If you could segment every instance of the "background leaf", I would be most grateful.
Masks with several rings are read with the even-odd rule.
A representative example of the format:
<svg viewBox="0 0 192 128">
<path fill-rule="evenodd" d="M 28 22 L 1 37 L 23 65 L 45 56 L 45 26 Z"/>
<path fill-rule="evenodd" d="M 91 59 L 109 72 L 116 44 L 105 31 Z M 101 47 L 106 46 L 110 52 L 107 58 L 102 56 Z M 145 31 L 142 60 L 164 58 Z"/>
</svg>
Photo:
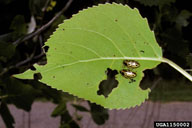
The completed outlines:
<svg viewBox="0 0 192 128">
<path fill-rule="evenodd" d="M 73 107 L 80 111 L 84 112 L 88 112 L 89 110 L 83 106 L 74 104 L 72 104 Z"/>
<path fill-rule="evenodd" d="M 3 99 L 8 103 L 14 104 L 17 107 L 23 109 L 26 111 L 30 111 L 31 110 L 31 106 L 36 97 L 39 95 L 40 91 L 41 90 L 37 90 L 32 86 L 28 84 L 25 84 L 18 80 L 14 78 L 9 78 L 7 79 L 3 78 L 5 79 L 0 80 L 0 84 L 4 85 L 3 86 L 3 90 L 0 94 L 7 96 Z"/>
<path fill-rule="evenodd" d="M 90 109 L 90 112 L 92 117 L 95 123 L 98 123 L 96 124 L 101 125 L 105 123 L 105 121 L 109 119 L 109 117 L 108 110 L 99 105 L 98 105 L 94 103 L 89 103 L 91 111 Z"/>
<path fill-rule="evenodd" d="M 14 119 L 9 110 L 9 108 L 8 108 L 6 103 L 5 102 L 1 102 L 0 107 L 0 114 L 5 123 L 7 128 L 14 128 L 13 124 L 15 123 L 14 120 Z"/>
<path fill-rule="evenodd" d="M 59 25 L 59 27 L 46 44 L 49 48 L 47 55 L 48 64 L 44 66 L 35 65 L 37 70 L 34 72 L 40 72 L 43 77 L 41 81 L 55 88 L 59 89 L 90 101 L 112 109 L 113 108 L 128 108 L 140 104 L 148 97 L 149 89 L 143 90 L 138 86 L 143 76 L 143 70 L 153 68 L 159 64 L 162 56 L 162 52 L 155 39 L 154 34 L 149 28 L 146 20 L 141 17 L 137 9 L 132 9 L 126 6 L 115 4 L 106 4 L 84 10 L 71 18 L 70 20 L 66 20 L 64 24 Z M 126 59 L 132 59 L 137 60 L 140 64 L 140 68 L 132 70 L 138 74 L 134 79 L 134 81 L 125 78 L 119 73 L 115 76 L 118 81 L 118 87 L 112 90 L 112 91 L 106 99 L 103 95 L 97 95 L 98 87 L 101 81 L 107 78 L 105 72 L 108 68 L 119 71 L 125 68 L 122 61 Z M 28 71 L 23 74 L 16 76 L 22 78 L 33 78 L 34 71 Z"/>
<path fill-rule="evenodd" d="M 66 108 L 66 102 L 61 102 L 54 110 L 51 115 L 52 117 L 56 117 L 57 116 L 63 114 L 67 111 Z"/>
</svg>

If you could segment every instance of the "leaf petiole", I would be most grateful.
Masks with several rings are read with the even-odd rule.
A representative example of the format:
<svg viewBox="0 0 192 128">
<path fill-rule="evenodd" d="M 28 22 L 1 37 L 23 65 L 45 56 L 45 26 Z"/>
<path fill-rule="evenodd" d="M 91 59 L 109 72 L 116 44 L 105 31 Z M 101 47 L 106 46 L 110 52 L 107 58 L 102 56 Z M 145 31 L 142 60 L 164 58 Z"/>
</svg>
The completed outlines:
<svg viewBox="0 0 192 128">
<path fill-rule="evenodd" d="M 170 66 L 174 68 L 187 78 L 192 82 L 192 76 L 183 69 L 176 64 L 170 60 L 166 58 L 162 58 L 162 62 L 169 64 Z"/>
</svg>

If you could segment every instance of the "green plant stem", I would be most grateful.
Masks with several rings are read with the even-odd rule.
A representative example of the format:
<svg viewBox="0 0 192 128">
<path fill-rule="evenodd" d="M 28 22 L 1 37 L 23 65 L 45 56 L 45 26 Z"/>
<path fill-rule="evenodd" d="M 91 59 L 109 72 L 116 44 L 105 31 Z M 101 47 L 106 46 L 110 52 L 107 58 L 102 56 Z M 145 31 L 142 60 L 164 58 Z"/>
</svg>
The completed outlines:
<svg viewBox="0 0 192 128">
<path fill-rule="evenodd" d="M 182 74 L 192 82 L 192 76 L 183 69 L 176 64 L 170 60 L 166 58 L 162 58 L 162 62 L 164 62 L 168 64 L 172 67 L 174 68 Z"/>
</svg>

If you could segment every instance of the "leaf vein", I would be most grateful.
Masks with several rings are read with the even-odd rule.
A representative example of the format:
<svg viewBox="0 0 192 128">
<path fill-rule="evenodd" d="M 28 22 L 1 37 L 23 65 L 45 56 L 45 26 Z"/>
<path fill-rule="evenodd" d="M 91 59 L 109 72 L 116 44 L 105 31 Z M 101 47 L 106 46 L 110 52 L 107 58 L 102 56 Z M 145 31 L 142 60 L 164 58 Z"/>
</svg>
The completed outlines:
<svg viewBox="0 0 192 128">
<path fill-rule="evenodd" d="M 138 55 L 139 56 L 141 57 L 141 55 L 138 51 L 134 43 L 133 42 L 132 38 L 130 36 L 125 30 L 125 29 L 122 28 L 121 25 L 113 20 L 108 16 L 102 13 L 98 12 L 98 13 L 103 15 L 113 22 L 114 24 L 118 25 L 121 30 L 123 31 L 130 41 Z"/>
<path fill-rule="evenodd" d="M 87 29 L 77 28 L 66 28 L 69 29 L 75 29 L 73 30 L 77 29 L 75 30 L 80 30 L 89 32 L 96 33 L 96 34 L 101 36 L 110 41 L 120 53 L 124 58 L 125 56 L 123 53 L 112 39 L 103 34 L 99 32 Z"/>
<path fill-rule="evenodd" d="M 94 54 L 99 57 L 103 57 L 100 55 L 94 50 L 88 47 L 86 47 L 82 45 L 75 43 L 67 41 L 64 43 L 66 44 L 77 46 L 81 48 L 83 48 L 93 53 Z M 62 44 L 63 44 L 63 43 L 59 43 Z"/>
</svg>

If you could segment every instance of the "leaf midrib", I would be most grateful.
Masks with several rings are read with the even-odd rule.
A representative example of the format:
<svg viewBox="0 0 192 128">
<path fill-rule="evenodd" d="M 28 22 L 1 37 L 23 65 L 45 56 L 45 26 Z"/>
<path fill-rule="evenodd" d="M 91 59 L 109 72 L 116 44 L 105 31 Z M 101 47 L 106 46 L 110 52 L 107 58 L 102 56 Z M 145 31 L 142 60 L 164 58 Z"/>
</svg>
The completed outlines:
<svg viewBox="0 0 192 128">
<path fill-rule="evenodd" d="M 140 60 L 153 61 L 157 61 L 161 62 L 162 60 L 162 58 L 157 58 L 143 57 L 103 57 L 99 58 L 95 58 L 86 60 L 80 60 L 70 63 L 61 65 L 51 68 L 50 68 L 47 70 L 42 71 L 40 72 L 45 72 L 43 73 L 59 68 L 69 66 L 80 63 L 92 62 L 96 61 L 105 60 L 126 60 L 124 59 L 131 60 Z"/>
</svg>

